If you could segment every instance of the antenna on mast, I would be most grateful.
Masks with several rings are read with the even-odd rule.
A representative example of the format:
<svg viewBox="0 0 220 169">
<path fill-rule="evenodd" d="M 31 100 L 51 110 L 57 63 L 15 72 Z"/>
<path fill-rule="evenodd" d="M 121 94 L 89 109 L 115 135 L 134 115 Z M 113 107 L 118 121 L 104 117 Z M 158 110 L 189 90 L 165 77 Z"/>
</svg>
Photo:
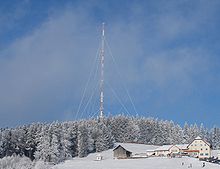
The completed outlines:
<svg viewBox="0 0 220 169">
<path fill-rule="evenodd" d="M 101 45 L 100 57 L 101 69 L 100 84 L 100 114 L 99 118 L 102 119 L 103 119 L 104 115 L 104 49 L 105 45 L 104 47 L 105 43 L 104 45 L 105 37 L 105 24 L 103 21 L 102 26 L 102 30 Z"/>
</svg>

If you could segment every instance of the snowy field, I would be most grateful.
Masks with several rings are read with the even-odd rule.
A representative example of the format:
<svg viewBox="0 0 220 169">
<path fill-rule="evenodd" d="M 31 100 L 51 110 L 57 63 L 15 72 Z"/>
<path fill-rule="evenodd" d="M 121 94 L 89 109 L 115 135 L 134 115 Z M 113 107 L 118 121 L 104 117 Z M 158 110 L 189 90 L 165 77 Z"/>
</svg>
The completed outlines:
<svg viewBox="0 0 220 169">
<path fill-rule="evenodd" d="M 100 161 L 95 161 L 97 153 L 91 154 L 85 158 L 74 158 L 73 160 L 69 160 L 61 164 L 54 166 L 53 169 L 188 169 L 190 164 L 192 164 L 192 168 L 195 169 L 201 169 L 202 167 L 202 162 L 197 159 L 193 158 L 186 157 L 180 158 L 168 158 L 154 157 L 143 159 L 122 159 L 124 160 L 113 159 L 113 153 L 112 149 L 107 151 L 101 153 L 101 154 L 104 158 L 104 160 Z M 210 169 L 220 169 L 220 165 L 208 163 L 205 164 L 207 165 L 203 168 Z M 184 162 L 184 164 L 182 167 L 182 162 Z"/>
</svg>

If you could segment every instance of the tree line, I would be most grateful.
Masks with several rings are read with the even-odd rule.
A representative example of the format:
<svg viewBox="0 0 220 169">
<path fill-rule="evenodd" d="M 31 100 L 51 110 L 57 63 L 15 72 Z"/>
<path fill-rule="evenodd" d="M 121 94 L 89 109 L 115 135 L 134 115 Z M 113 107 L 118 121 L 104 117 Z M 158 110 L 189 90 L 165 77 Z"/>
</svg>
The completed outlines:
<svg viewBox="0 0 220 169">
<path fill-rule="evenodd" d="M 119 116 L 110 117 L 99 120 L 95 119 L 76 121 L 44 123 L 33 123 L 29 125 L 20 126 L 15 128 L 0 128 L 0 158 L 13 155 L 23 155 L 28 157 L 32 160 L 41 160 L 46 162 L 50 162 L 55 164 L 77 156 L 84 157 L 93 152 L 100 152 L 112 148 L 115 142 L 132 143 L 139 143 L 156 145 L 175 144 L 189 144 L 195 137 L 199 136 L 211 143 L 214 149 L 220 149 L 220 128 L 214 127 L 211 129 L 205 128 L 202 123 L 199 127 L 197 124 L 189 125 L 187 123 L 182 127 L 172 121 L 160 120 L 154 118 L 136 117 L 130 117 L 122 115 L 117 115 Z"/>
</svg>

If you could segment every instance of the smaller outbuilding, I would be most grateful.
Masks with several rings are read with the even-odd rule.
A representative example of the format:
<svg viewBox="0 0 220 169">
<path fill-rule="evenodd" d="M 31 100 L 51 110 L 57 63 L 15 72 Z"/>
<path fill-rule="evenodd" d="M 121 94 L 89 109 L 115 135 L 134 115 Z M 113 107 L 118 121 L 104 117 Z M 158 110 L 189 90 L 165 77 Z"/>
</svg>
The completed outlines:
<svg viewBox="0 0 220 169">
<path fill-rule="evenodd" d="M 114 158 L 120 159 L 131 158 L 146 158 L 155 154 L 154 149 L 158 148 L 158 146 L 142 144 L 128 143 L 116 143 L 116 147 L 113 150 L 113 154 Z"/>
<path fill-rule="evenodd" d="M 176 145 L 180 150 L 180 155 L 182 156 L 186 156 L 189 154 L 186 152 L 188 149 L 188 144 L 178 144 Z"/>
<path fill-rule="evenodd" d="M 131 151 L 125 149 L 125 148 L 120 145 L 119 145 L 113 149 L 113 154 L 114 158 L 121 159 L 130 158 L 132 154 L 132 152 L 129 152 Z"/>
<path fill-rule="evenodd" d="M 180 154 L 180 148 L 174 145 L 164 145 L 160 147 L 158 147 L 155 151 L 155 155 L 158 156 L 167 156 L 176 155 Z"/>
<path fill-rule="evenodd" d="M 174 145 L 177 146 L 180 150 L 181 152 L 185 152 L 183 151 L 188 150 L 188 144 L 178 144 Z"/>
</svg>

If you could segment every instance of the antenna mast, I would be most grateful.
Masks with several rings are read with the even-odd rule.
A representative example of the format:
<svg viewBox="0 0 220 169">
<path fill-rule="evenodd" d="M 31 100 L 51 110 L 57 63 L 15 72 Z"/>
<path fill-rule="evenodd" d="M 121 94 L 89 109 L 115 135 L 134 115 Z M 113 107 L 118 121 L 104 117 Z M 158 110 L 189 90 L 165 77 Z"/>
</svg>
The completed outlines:
<svg viewBox="0 0 220 169">
<path fill-rule="evenodd" d="M 102 25 L 102 31 L 101 46 L 100 56 L 101 70 L 100 85 L 100 117 L 98 118 L 102 119 L 104 116 L 104 46 L 105 34 L 104 30 L 105 26 L 104 28 L 105 24 L 103 22 Z"/>
</svg>

